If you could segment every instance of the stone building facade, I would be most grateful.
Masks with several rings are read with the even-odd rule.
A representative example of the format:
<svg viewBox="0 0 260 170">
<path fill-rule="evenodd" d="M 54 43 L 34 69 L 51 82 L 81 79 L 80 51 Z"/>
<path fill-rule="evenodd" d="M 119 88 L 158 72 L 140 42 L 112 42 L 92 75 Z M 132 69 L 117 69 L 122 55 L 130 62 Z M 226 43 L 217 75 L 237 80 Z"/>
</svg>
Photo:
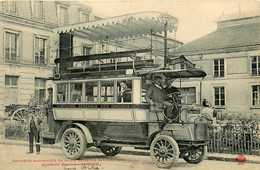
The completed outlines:
<svg viewBox="0 0 260 170">
<path fill-rule="evenodd" d="M 46 88 L 48 88 L 48 78 L 52 76 L 52 72 L 54 65 L 54 59 L 59 56 L 59 35 L 50 29 L 68 25 L 100 19 L 94 15 L 91 8 L 76 2 L 62 1 L 2 1 L 0 4 L 0 39 L 0 107 L 0 112 L 2 116 L 6 106 L 11 104 L 22 105 L 26 105 L 31 95 L 34 94 L 40 99 L 39 104 L 42 104 L 46 94 Z M 77 47 L 74 52 L 80 54 L 88 52 L 88 45 L 90 42 L 86 40 L 76 39 L 74 43 Z"/>
<path fill-rule="evenodd" d="M 1 36 L 0 47 L 0 109 L 1 116 L 4 113 L 5 107 L 11 104 L 25 106 L 28 102 L 30 96 L 34 94 L 40 99 L 39 104 L 41 105 L 46 97 L 46 89 L 51 86 L 51 81 L 47 80 L 52 76 L 54 65 L 54 60 L 60 57 L 60 38 L 55 29 L 71 25 L 89 22 L 96 20 L 102 19 L 94 14 L 91 8 L 79 2 L 67 1 L 13 1 L 8 0 L 0 2 L 0 32 Z M 110 41 L 102 41 L 94 42 L 70 32 L 72 43 L 65 48 L 73 48 L 71 56 L 75 56 L 93 54 L 124 51 L 130 50 L 143 49 L 153 45 L 153 52 L 142 56 L 143 59 L 151 58 L 151 54 L 154 58 L 155 63 L 163 63 L 163 47 L 164 37 L 160 35 L 137 37 L 130 39 L 125 39 Z M 168 48 L 176 48 L 184 43 L 168 38 Z M 82 67 L 82 63 L 73 63 L 73 67 Z M 95 60 L 87 64 L 97 64 Z M 110 63 L 110 60 L 106 60 L 101 63 Z"/>
<path fill-rule="evenodd" d="M 220 111 L 225 113 L 236 114 L 244 114 L 250 116 L 260 116 L 260 10 L 254 11 L 228 15 L 221 16 L 217 21 L 217 30 L 187 44 L 175 50 L 171 55 L 177 57 L 184 55 L 187 59 L 196 64 L 196 67 L 201 68 L 208 74 L 203 80 L 186 80 L 182 85 L 183 89 L 193 97 L 192 101 L 198 104 L 201 104 L 203 99 L 207 99 L 210 103 Z"/>
</svg>

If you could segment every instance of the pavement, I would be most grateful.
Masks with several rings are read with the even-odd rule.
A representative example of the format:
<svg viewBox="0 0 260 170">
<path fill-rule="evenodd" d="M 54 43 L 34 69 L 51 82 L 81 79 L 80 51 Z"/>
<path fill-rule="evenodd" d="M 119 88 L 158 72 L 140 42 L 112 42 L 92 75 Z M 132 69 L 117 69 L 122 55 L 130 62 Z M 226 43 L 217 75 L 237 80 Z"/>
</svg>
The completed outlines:
<svg viewBox="0 0 260 170">
<path fill-rule="evenodd" d="M 242 158 L 237 156 L 239 155 L 228 154 L 212 153 L 208 153 L 206 159 L 209 160 L 223 161 L 230 162 L 237 162 L 237 158 Z M 120 154 L 133 155 L 150 156 L 150 152 L 146 150 L 135 149 L 131 147 L 123 147 L 120 153 Z M 29 145 L 28 141 L 16 140 L 4 139 L 6 138 L 0 138 L 0 144 L 10 145 L 27 146 Z M 243 155 L 242 159 L 246 159 L 244 163 L 249 163 L 260 164 L 260 156 L 248 155 Z M 45 144 L 40 147 L 44 148 L 61 149 L 61 147 L 59 143 L 53 145 Z M 87 151 L 94 152 L 101 152 L 98 148 L 92 147 L 90 148 L 88 148 Z"/>
</svg>

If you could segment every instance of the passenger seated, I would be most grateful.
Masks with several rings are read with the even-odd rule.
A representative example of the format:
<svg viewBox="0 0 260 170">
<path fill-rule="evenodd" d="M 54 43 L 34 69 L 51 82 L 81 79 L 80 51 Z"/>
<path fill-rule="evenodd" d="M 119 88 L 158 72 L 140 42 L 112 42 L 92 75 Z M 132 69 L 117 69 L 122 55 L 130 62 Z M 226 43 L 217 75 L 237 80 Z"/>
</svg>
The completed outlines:
<svg viewBox="0 0 260 170">
<path fill-rule="evenodd" d="M 127 86 L 125 81 L 122 81 L 120 84 L 119 94 L 118 98 L 119 102 L 129 102 L 133 101 L 131 99 L 132 92 L 131 88 Z"/>
<path fill-rule="evenodd" d="M 94 101 L 94 97 L 93 93 L 92 88 L 90 90 L 86 89 L 86 93 L 85 94 L 87 103 L 88 102 L 93 102 Z"/>
<path fill-rule="evenodd" d="M 58 92 L 57 95 L 57 102 L 64 102 L 65 101 L 64 98 L 64 94 L 62 92 Z"/>
</svg>

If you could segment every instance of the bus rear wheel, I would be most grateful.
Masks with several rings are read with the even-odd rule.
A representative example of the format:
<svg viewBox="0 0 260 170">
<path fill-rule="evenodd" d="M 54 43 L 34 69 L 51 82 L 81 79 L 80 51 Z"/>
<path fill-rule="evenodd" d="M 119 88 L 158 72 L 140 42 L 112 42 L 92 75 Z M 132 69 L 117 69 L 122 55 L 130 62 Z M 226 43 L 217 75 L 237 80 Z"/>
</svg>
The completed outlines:
<svg viewBox="0 0 260 170">
<path fill-rule="evenodd" d="M 187 162 L 191 164 L 197 164 L 201 162 L 205 159 L 207 151 L 207 146 L 200 146 L 198 147 L 194 147 L 192 148 L 184 154 L 183 159 Z"/>
<path fill-rule="evenodd" d="M 106 146 L 104 145 L 100 147 L 100 150 L 107 156 L 115 156 L 116 155 L 121 151 L 122 147 L 116 146 Z"/>
<path fill-rule="evenodd" d="M 153 161 L 158 167 L 163 168 L 169 168 L 173 166 L 177 161 L 179 157 L 179 149 L 178 145 L 174 139 L 170 136 L 166 135 L 158 135 L 152 142 L 150 148 L 150 153 Z"/>
<path fill-rule="evenodd" d="M 65 156 L 70 159 L 78 159 L 82 156 L 84 155 L 86 148 L 86 140 L 85 136 L 81 130 L 76 128 L 69 128 L 63 133 L 61 143 L 62 150 Z"/>
</svg>

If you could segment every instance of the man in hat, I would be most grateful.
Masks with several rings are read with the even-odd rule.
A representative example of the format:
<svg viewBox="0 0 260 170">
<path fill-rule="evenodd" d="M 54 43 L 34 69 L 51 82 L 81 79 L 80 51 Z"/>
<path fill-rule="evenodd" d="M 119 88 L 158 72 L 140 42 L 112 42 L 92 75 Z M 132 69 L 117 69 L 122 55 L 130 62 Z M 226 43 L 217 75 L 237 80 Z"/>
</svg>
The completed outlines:
<svg viewBox="0 0 260 170">
<path fill-rule="evenodd" d="M 36 146 L 36 151 L 38 155 L 40 152 L 40 127 L 41 119 L 40 115 L 38 115 L 37 107 L 38 101 L 35 95 L 32 95 L 30 101 L 29 99 L 28 108 L 29 115 L 28 113 L 27 127 L 29 135 L 29 152 L 26 153 L 29 154 L 33 153 L 33 142 L 35 138 Z"/>
<path fill-rule="evenodd" d="M 174 80 L 175 79 L 167 78 L 165 80 L 165 85 L 164 90 L 165 90 L 167 94 L 174 93 L 179 93 L 179 91 L 176 87 L 175 88 L 172 84 Z"/>
<path fill-rule="evenodd" d="M 164 105 L 166 105 L 166 115 L 168 118 L 172 118 L 177 117 L 181 108 L 180 108 L 179 104 L 181 104 L 181 101 L 179 97 L 178 98 L 179 93 L 179 90 L 175 87 L 172 84 L 174 80 L 175 79 L 167 78 L 165 79 L 165 83 L 164 90 L 165 90 L 167 94 L 168 100 L 170 100 L 173 102 L 168 101 L 164 101 Z"/>
<path fill-rule="evenodd" d="M 122 81 L 120 84 L 119 100 L 121 102 L 131 102 L 131 92 L 132 92 L 131 88 L 127 86 L 125 81 Z"/>
<path fill-rule="evenodd" d="M 153 83 L 148 89 L 145 96 L 146 101 L 150 103 L 150 105 L 154 105 L 155 106 L 159 109 L 162 109 L 163 107 L 163 102 L 165 99 L 167 94 L 163 88 L 162 87 L 162 83 L 163 77 L 159 75 L 155 75 L 153 78 Z"/>
<path fill-rule="evenodd" d="M 48 97 L 48 98 L 46 102 L 47 108 L 52 108 L 52 103 L 53 93 L 53 89 L 54 88 L 50 87 L 47 89 L 49 94 Z"/>
<path fill-rule="evenodd" d="M 54 88 L 50 87 L 47 89 L 49 94 L 47 99 L 45 103 L 46 110 L 47 116 L 47 122 L 49 130 L 49 132 L 54 132 L 54 121 L 52 108 L 53 100 L 53 89 Z"/>
</svg>

